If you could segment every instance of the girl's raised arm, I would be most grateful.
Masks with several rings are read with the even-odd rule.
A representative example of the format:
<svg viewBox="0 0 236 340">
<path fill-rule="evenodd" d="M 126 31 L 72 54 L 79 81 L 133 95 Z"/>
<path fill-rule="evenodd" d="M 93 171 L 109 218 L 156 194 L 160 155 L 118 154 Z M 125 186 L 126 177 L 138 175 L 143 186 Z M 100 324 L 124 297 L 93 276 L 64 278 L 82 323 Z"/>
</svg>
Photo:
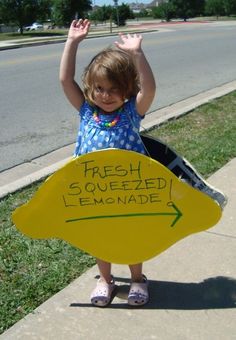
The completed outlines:
<svg viewBox="0 0 236 340">
<path fill-rule="evenodd" d="M 142 36 L 140 34 L 136 34 L 130 35 L 132 34 L 123 35 L 125 34 L 119 34 L 121 42 L 115 42 L 115 45 L 122 50 L 129 52 L 133 57 L 135 63 L 139 74 L 140 84 L 140 90 L 137 95 L 136 102 L 136 107 L 139 114 L 143 116 L 149 108 L 154 98 L 156 89 L 155 79 L 154 78 L 153 73 L 141 47 L 142 40 Z"/>
<path fill-rule="evenodd" d="M 79 110 L 84 101 L 84 96 L 82 90 L 74 79 L 75 75 L 76 55 L 78 47 L 81 41 L 85 39 L 89 31 L 90 23 L 87 19 L 83 20 L 82 19 L 78 20 L 74 20 L 71 24 L 69 31 L 68 36 L 63 53 L 61 60 L 60 67 L 60 73 L 59 77 L 65 93 L 68 99 L 73 106 L 78 110 Z"/>
</svg>

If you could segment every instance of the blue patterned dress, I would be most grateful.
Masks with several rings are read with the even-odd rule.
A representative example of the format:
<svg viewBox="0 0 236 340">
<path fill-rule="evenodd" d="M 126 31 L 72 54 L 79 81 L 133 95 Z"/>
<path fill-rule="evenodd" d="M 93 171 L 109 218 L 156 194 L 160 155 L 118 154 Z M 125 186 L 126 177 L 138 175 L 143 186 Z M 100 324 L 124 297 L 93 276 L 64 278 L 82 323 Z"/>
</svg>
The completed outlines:
<svg viewBox="0 0 236 340">
<path fill-rule="evenodd" d="M 123 111 L 120 114 L 120 118 L 116 125 L 112 127 L 106 127 L 98 123 L 94 120 L 93 115 L 95 108 L 85 101 L 81 108 L 79 113 L 80 117 L 80 124 L 76 143 L 75 156 L 77 156 L 98 150 L 110 148 L 115 148 L 135 151 L 139 153 L 146 154 L 143 144 L 139 135 L 140 123 L 143 117 L 139 115 L 135 107 L 135 97 L 132 97 L 130 100 L 125 102 Z M 102 122 L 112 122 L 117 115 L 117 112 L 113 114 L 98 114 Z"/>
</svg>

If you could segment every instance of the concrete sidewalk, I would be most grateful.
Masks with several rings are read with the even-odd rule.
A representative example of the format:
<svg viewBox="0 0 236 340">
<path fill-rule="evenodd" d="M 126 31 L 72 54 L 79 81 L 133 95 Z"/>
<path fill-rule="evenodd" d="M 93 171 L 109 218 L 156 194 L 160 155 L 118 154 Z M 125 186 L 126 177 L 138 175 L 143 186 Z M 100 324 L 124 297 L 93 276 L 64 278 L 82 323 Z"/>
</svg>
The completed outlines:
<svg viewBox="0 0 236 340">
<path fill-rule="evenodd" d="M 151 300 L 146 306 L 139 308 L 128 307 L 126 300 L 128 290 L 129 272 L 126 266 L 114 265 L 113 271 L 118 287 L 116 295 L 109 307 L 103 309 L 90 306 L 89 296 L 96 282 L 97 270 L 95 266 L 73 282 L 7 331 L 1 335 L 1 339 L 8 340 L 65 340 L 88 340 L 99 339 L 108 340 L 139 339 L 188 340 L 197 339 L 232 340 L 236 338 L 236 225 L 236 189 L 235 185 L 236 177 L 236 159 L 234 159 L 209 179 L 210 183 L 223 191 L 230 198 L 221 220 L 214 228 L 188 237 L 174 245 L 159 256 L 145 263 L 144 270 L 150 281 L 150 288 Z"/>
</svg>

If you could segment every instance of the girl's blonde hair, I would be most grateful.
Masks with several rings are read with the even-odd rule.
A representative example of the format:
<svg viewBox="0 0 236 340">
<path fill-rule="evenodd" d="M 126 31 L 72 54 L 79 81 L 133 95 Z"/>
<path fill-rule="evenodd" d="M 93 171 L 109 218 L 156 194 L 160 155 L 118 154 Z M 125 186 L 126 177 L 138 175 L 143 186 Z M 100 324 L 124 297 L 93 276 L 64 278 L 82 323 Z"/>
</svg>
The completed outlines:
<svg viewBox="0 0 236 340">
<path fill-rule="evenodd" d="M 84 90 L 84 95 L 87 101 L 94 105 L 94 101 L 95 83 L 102 79 L 106 79 L 114 85 L 120 92 L 124 99 L 128 99 L 133 96 L 137 95 L 139 88 L 139 78 L 137 70 L 134 62 L 131 55 L 123 51 L 110 48 L 107 48 L 96 55 L 85 69 L 82 78 Z"/>
</svg>

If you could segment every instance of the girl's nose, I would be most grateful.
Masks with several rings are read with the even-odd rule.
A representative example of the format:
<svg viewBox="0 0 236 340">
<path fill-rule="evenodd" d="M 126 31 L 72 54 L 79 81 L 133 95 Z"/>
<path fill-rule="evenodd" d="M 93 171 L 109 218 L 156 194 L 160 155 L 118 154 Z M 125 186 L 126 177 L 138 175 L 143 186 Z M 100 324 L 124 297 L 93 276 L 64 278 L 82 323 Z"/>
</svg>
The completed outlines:
<svg viewBox="0 0 236 340">
<path fill-rule="evenodd" d="M 108 90 L 103 90 L 102 96 L 105 98 L 109 97 L 110 95 L 110 91 Z"/>
</svg>

